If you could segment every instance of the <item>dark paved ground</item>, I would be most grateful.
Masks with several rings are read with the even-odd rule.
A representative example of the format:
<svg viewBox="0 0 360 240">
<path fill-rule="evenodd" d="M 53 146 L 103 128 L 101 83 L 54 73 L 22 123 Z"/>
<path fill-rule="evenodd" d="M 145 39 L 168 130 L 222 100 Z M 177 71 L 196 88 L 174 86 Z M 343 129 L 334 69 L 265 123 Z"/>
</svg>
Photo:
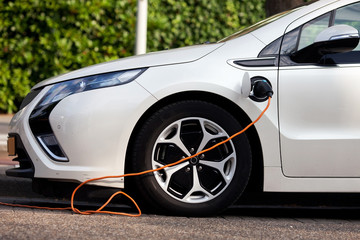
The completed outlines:
<svg viewBox="0 0 360 240">
<path fill-rule="evenodd" d="M 145 214 L 138 218 L 134 218 L 101 214 L 88 216 L 79 215 L 69 211 L 39 210 L 0 206 L 0 239 L 360 239 L 360 208 L 354 207 L 325 209 L 308 207 L 304 208 L 285 206 L 268 206 L 254 205 L 252 206 L 234 206 L 224 213 L 218 216 L 203 218 L 195 218 L 164 216 Z M 4 172 L 8 166 L 0 166 L 0 201 L 7 202 L 54 206 L 58 207 L 67 206 L 68 201 L 54 198 L 46 198 L 31 191 L 31 181 L 27 179 L 5 177 Z M 125 205 L 112 205 L 115 210 L 131 212 L 130 208 Z M 76 202 L 83 207 L 92 207 L 94 203 L 88 205 L 84 202 Z"/>
</svg>

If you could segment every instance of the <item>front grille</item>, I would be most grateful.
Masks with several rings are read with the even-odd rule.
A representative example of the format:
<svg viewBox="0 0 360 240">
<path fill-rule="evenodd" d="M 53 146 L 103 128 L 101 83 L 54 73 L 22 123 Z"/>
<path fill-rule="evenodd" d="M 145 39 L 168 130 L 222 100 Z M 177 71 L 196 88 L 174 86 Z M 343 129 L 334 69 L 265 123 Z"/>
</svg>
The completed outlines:
<svg viewBox="0 0 360 240">
<path fill-rule="evenodd" d="M 24 147 L 19 135 L 15 134 L 9 134 L 9 137 L 15 137 L 15 144 L 17 157 L 12 160 L 14 161 L 18 161 L 19 163 L 19 167 L 14 168 L 6 170 L 6 175 L 9 176 L 17 177 L 32 178 L 34 177 L 35 170 L 32 162 Z"/>
</svg>

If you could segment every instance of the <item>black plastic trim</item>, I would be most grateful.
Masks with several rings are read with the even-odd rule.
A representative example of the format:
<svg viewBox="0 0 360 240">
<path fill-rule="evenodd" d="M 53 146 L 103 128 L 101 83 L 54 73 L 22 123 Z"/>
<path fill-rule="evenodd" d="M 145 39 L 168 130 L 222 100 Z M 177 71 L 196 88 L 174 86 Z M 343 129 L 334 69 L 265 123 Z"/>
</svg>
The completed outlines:
<svg viewBox="0 0 360 240">
<path fill-rule="evenodd" d="M 29 118 L 29 124 L 32 131 L 35 136 L 37 136 L 41 134 L 46 134 L 53 133 L 49 120 L 49 117 L 51 112 L 59 102 L 59 101 L 40 107 L 36 107 L 32 112 Z"/>
<path fill-rule="evenodd" d="M 268 58 L 251 59 L 247 60 L 235 60 L 234 63 L 235 64 L 246 67 L 272 67 L 276 66 L 276 57 L 272 57 Z"/>
<path fill-rule="evenodd" d="M 44 151 L 52 160 L 62 162 L 67 162 L 69 161 L 59 143 L 58 144 L 58 148 L 62 155 L 60 156 L 57 155 L 48 148 L 44 146 L 44 144 L 39 138 L 40 135 L 47 135 L 49 134 L 54 135 L 54 133 L 52 129 L 49 121 L 49 117 L 51 112 L 60 101 L 58 101 L 44 106 L 35 108 L 32 112 L 29 118 L 29 124 L 32 131 L 37 141 L 41 147 Z"/>
</svg>

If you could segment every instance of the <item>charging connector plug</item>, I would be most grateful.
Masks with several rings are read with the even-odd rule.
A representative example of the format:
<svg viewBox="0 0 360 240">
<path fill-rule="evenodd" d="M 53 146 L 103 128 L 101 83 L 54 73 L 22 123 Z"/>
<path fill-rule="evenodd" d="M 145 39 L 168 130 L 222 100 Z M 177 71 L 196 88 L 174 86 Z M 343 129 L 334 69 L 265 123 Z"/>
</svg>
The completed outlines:
<svg viewBox="0 0 360 240">
<path fill-rule="evenodd" d="M 258 102 L 262 102 L 267 100 L 268 98 L 273 96 L 273 92 L 272 87 L 269 81 L 266 79 L 262 77 L 255 77 L 251 78 L 251 90 L 252 90 L 249 97 L 253 100 Z"/>
<path fill-rule="evenodd" d="M 260 98 L 268 97 L 272 97 L 273 93 L 272 87 L 270 85 L 267 80 L 260 80 L 262 81 L 257 81 L 255 85 L 254 86 L 253 91 L 254 95 Z"/>
</svg>

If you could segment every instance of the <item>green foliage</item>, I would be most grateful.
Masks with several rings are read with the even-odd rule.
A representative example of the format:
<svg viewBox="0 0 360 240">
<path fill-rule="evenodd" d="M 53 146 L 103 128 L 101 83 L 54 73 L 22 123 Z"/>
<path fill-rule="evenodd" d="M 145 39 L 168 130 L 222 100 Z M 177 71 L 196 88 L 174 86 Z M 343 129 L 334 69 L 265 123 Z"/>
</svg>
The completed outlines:
<svg viewBox="0 0 360 240">
<path fill-rule="evenodd" d="M 47 78 L 72 70 L 97 63 L 133 55 L 135 42 L 136 10 L 137 0 L 15 0 L 11 1 L 1 0 L 0 5 L 0 111 L 12 112 L 16 111 L 22 99 L 34 84 Z M 221 39 L 242 28 L 261 20 L 265 17 L 264 7 L 264 0 L 183 0 L 149 0 L 148 21 L 148 51 L 154 51 L 185 46 L 209 41 L 213 42 Z"/>
<path fill-rule="evenodd" d="M 260 0 L 254 0 L 250 1 L 240 0 L 236 1 L 232 0 L 188 0 L 184 1 L 172 0 L 160 0 L 156 1 L 149 1 L 148 40 L 148 50 L 153 51 L 162 49 L 173 48 L 207 42 L 215 42 L 235 32 L 241 28 L 257 22 L 265 17 L 264 10 L 264 1 Z"/>
</svg>

